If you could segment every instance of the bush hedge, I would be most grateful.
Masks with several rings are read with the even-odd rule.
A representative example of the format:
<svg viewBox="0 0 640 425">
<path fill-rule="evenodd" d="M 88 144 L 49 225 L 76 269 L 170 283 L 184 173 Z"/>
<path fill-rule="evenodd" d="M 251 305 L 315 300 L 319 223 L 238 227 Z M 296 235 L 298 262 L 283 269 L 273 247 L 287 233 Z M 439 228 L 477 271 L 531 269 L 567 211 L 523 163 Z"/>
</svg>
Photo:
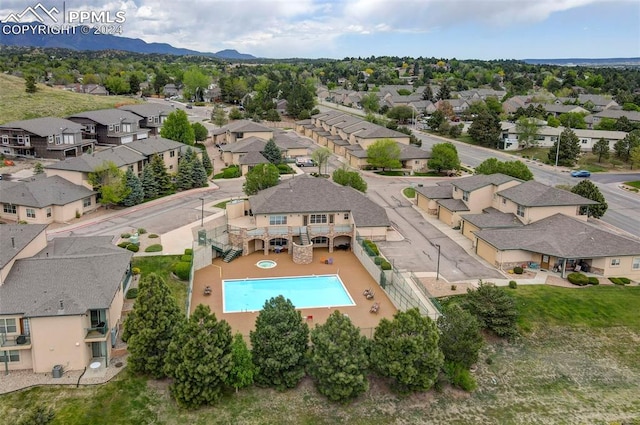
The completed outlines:
<svg viewBox="0 0 640 425">
<path fill-rule="evenodd" d="M 517 282 L 513 280 L 510 280 L 508 284 L 509 288 L 513 289 L 517 289 Z"/>
<path fill-rule="evenodd" d="M 188 248 L 184 250 L 184 255 L 192 255 L 193 253 L 193 249 Z"/>
<path fill-rule="evenodd" d="M 514 273 L 519 275 L 523 274 L 524 271 L 522 267 L 518 266 L 517 266 L 513 268 Z"/>
<path fill-rule="evenodd" d="M 124 241 L 117 244 L 119 245 L 116 246 L 123 248 L 125 248 L 131 243 L 127 241 Z"/>
<path fill-rule="evenodd" d="M 127 239 L 131 237 L 131 234 L 129 233 L 123 233 L 119 236 L 123 239 Z"/>
<path fill-rule="evenodd" d="M 369 240 L 364 240 L 363 245 L 370 256 L 378 256 L 379 254 L 379 250 L 377 246 L 373 241 Z"/>
<path fill-rule="evenodd" d="M 374 263 L 377 265 L 381 265 L 381 263 L 382 263 L 384 259 L 382 257 L 378 256 L 377 255 L 374 259 Z"/>
<path fill-rule="evenodd" d="M 159 238 L 159 235 L 155 234 L 150 234 L 149 233 L 148 238 L 151 239 Z"/>
<path fill-rule="evenodd" d="M 567 280 L 571 283 L 578 286 L 584 286 L 588 284 L 589 284 L 589 280 L 587 276 L 581 273 L 577 272 L 572 272 L 574 273 L 570 273 L 567 277 Z"/>
<path fill-rule="evenodd" d="M 241 171 L 239 167 L 237 166 L 231 166 L 222 170 L 222 178 L 227 179 L 240 177 L 241 175 Z"/>
<path fill-rule="evenodd" d="M 145 252 L 160 252 L 164 249 L 163 248 L 161 244 L 155 244 L 148 246 L 145 250 Z"/>
<path fill-rule="evenodd" d="M 134 244 L 128 244 L 126 247 L 127 250 L 129 250 L 134 253 L 139 251 L 139 246 Z"/>
<path fill-rule="evenodd" d="M 133 267 L 131 271 L 133 275 L 139 275 L 141 273 L 141 269 L 137 267 Z"/>
<path fill-rule="evenodd" d="M 632 281 L 631 280 L 625 277 L 610 277 L 609 280 L 613 283 L 617 285 L 626 285 L 630 283 Z"/>
<path fill-rule="evenodd" d="M 138 292 L 138 288 L 131 288 L 127 291 L 126 295 L 126 299 L 133 299 L 137 298 Z"/>
<path fill-rule="evenodd" d="M 147 232 L 148 231 L 144 228 L 138 228 L 138 230 L 137 230 L 139 235 L 146 234 Z"/>
<path fill-rule="evenodd" d="M 380 266 L 382 270 L 390 270 L 392 269 L 392 265 L 387 260 L 383 260 Z"/>
<path fill-rule="evenodd" d="M 186 262 L 177 262 L 173 267 L 173 271 L 174 273 L 179 279 L 184 280 L 189 280 L 191 264 Z"/>
<path fill-rule="evenodd" d="M 599 285 L 599 279 L 596 277 L 591 276 L 589 277 L 588 278 L 588 283 L 591 285 Z"/>
<path fill-rule="evenodd" d="M 182 255 L 180 259 L 181 262 L 184 262 L 191 263 L 192 259 L 192 255 Z"/>
<path fill-rule="evenodd" d="M 470 392 L 474 391 L 477 387 L 477 383 L 475 379 L 471 374 L 469 370 L 460 365 L 452 363 L 447 363 L 444 367 L 447 378 L 450 382 L 453 385 L 460 388 L 465 391 Z"/>
</svg>

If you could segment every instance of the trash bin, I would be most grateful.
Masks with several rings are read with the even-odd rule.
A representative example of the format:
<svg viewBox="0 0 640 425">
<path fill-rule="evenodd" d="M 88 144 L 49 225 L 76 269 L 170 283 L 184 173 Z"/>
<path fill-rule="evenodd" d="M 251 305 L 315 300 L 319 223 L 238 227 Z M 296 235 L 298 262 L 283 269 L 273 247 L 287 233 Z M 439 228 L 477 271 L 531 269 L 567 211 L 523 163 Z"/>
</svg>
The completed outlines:
<svg viewBox="0 0 640 425">
<path fill-rule="evenodd" d="M 55 378 L 61 378 L 63 373 L 63 366 L 61 365 L 55 365 L 52 370 L 52 377 Z"/>
</svg>

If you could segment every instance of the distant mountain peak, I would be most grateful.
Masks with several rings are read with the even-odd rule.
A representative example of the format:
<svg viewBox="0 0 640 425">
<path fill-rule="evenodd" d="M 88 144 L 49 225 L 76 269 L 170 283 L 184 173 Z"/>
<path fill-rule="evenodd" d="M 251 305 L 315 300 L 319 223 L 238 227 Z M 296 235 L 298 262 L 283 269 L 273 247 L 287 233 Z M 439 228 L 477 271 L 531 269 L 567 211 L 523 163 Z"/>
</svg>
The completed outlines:
<svg viewBox="0 0 640 425">
<path fill-rule="evenodd" d="M 92 51 L 111 50 L 117 50 L 147 54 L 194 55 L 236 60 L 255 59 L 255 56 L 230 49 L 226 49 L 215 53 L 198 51 L 174 47 L 166 43 L 148 43 L 144 40 L 90 32 L 86 34 L 79 30 L 75 33 L 59 34 L 52 36 L 47 36 L 44 30 L 41 35 L 37 31 L 14 34 L 9 30 L 4 30 L 5 26 L 22 25 L 26 23 L 17 24 L 10 22 L 0 22 L 0 26 L 4 29 L 1 44 L 9 46 L 41 47 L 52 48 L 65 48 L 75 50 L 88 50 Z M 40 26 L 47 26 L 38 22 L 34 22 L 27 25 Z"/>
</svg>

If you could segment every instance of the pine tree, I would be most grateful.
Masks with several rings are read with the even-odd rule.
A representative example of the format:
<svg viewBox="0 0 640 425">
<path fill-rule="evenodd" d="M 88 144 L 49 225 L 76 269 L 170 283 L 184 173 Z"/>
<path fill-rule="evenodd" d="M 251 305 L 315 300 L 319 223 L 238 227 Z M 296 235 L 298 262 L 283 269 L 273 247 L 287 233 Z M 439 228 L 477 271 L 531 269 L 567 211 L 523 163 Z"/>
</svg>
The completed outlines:
<svg viewBox="0 0 640 425">
<path fill-rule="evenodd" d="M 588 217 L 601 218 L 606 212 L 608 208 L 608 205 L 603 195 L 597 186 L 589 180 L 585 179 L 572 188 L 571 192 L 599 203 L 598 205 L 580 206 L 580 214 L 587 215 Z"/>
<path fill-rule="evenodd" d="M 473 290 L 468 290 L 463 302 L 462 306 L 477 318 L 482 327 L 490 330 L 500 337 L 511 337 L 517 335 L 517 329 L 516 325 L 518 313 L 514 297 L 501 288 L 496 286 L 492 283 L 484 283 L 480 281 L 478 288 Z"/>
<path fill-rule="evenodd" d="M 450 99 L 451 95 L 450 90 L 448 85 L 445 81 L 441 86 L 438 92 L 437 99 L 440 100 Z"/>
<path fill-rule="evenodd" d="M 269 162 L 276 165 L 280 163 L 282 158 L 282 152 L 277 146 L 273 138 L 270 138 L 266 144 L 263 152 L 262 153 Z"/>
<path fill-rule="evenodd" d="M 149 165 L 148 166 L 152 168 L 153 175 L 156 181 L 158 189 L 158 196 L 162 197 L 170 194 L 174 193 L 173 183 L 171 183 L 171 179 L 166 169 L 163 159 L 158 155 L 154 154 Z"/>
<path fill-rule="evenodd" d="M 228 385 L 232 386 L 237 392 L 239 389 L 247 387 L 253 384 L 256 372 L 256 368 L 252 360 L 251 353 L 241 333 L 236 333 L 232 342 L 231 348 L 232 362 L 232 367 L 228 376 Z"/>
<path fill-rule="evenodd" d="M 431 87 L 428 83 L 424 89 L 422 99 L 424 100 L 433 101 L 434 99 L 433 92 Z"/>
<path fill-rule="evenodd" d="M 345 401 L 354 398 L 367 391 L 368 387 L 366 372 L 368 365 L 368 360 L 365 348 L 367 343 L 365 338 L 361 334 L 359 329 L 353 325 L 350 319 L 336 310 L 329 317 L 325 323 L 314 328 L 311 332 L 312 349 L 309 364 L 309 373 L 313 378 L 319 392 L 333 401 Z"/>
<path fill-rule="evenodd" d="M 159 197 L 159 190 L 158 183 L 155 179 L 152 167 L 151 168 L 148 164 L 143 170 L 141 182 L 145 201 L 155 199 Z"/>
<path fill-rule="evenodd" d="M 580 153 L 580 141 L 576 134 L 569 128 L 565 128 L 562 132 L 549 151 L 548 156 L 549 163 L 555 163 L 557 154 L 557 164 L 563 166 L 573 166 L 575 163 Z"/>
<path fill-rule="evenodd" d="M 485 110 L 486 111 L 481 111 L 473 121 L 469 128 L 468 133 L 476 143 L 482 146 L 489 147 L 496 147 L 500 139 L 501 129 L 501 125 L 497 116 Z"/>
<path fill-rule="evenodd" d="M 207 151 L 206 147 L 202 145 L 198 145 L 201 146 L 202 163 L 208 177 L 209 176 L 213 173 L 213 165 Z"/>
<path fill-rule="evenodd" d="M 274 387 L 281 390 L 295 387 L 305 374 L 305 358 L 309 337 L 308 325 L 303 321 L 300 311 L 297 311 L 291 301 L 282 296 L 278 296 L 267 301 L 256 319 L 255 330 L 250 332 L 250 337 L 252 348 L 252 359 L 257 368 L 256 383 L 260 385 Z"/>
<path fill-rule="evenodd" d="M 130 354 L 128 358 L 128 368 L 137 373 L 147 374 L 157 379 L 165 376 L 165 358 L 168 346 L 174 335 L 176 327 L 181 325 L 184 319 L 176 302 L 171 293 L 170 289 L 164 279 L 155 273 L 151 273 L 140 280 L 138 295 L 133 310 L 127 317 L 124 324 L 123 340 L 128 343 L 128 350 Z"/>
<path fill-rule="evenodd" d="M 177 172 L 176 177 L 176 181 L 175 185 L 177 190 L 182 191 L 191 189 L 196 186 L 194 186 L 193 172 L 194 164 L 192 160 L 188 160 L 185 155 L 179 163 Z"/>
<path fill-rule="evenodd" d="M 443 353 L 445 361 L 454 363 L 468 369 L 478 360 L 478 354 L 483 345 L 483 338 L 480 325 L 476 318 L 467 311 L 454 304 L 453 306 L 446 308 L 444 314 L 438 318 L 437 323 L 440 332 L 439 345 Z"/>
<path fill-rule="evenodd" d="M 194 187 L 208 187 L 208 182 L 207 173 L 205 169 L 201 160 L 194 154 L 194 159 L 192 165 L 192 178 L 194 183 Z"/>
<path fill-rule="evenodd" d="M 232 365 L 232 339 L 231 328 L 225 320 L 218 321 L 207 305 L 199 304 L 185 325 L 175 332 L 167 350 L 165 369 L 166 375 L 174 379 L 169 390 L 179 405 L 189 408 L 195 408 L 216 402 L 222 396 Z"/>
<path fill-rule="evenodd" d="M 31 93 L 36 93 L 37 89 L 35 77 L 31 75 L 29 75 L 25 77 L 25 89 L 26 93 L 33 94 Z"/>
<path fill-rule="evenodd" d="M 122 204 L 127 207 L 133 206 L 142 203 L 144 200 L 144 193 L 142 184 L 140 180 L 137 175 L 133 173 L 132 169 L 127 169 L 127 171 L 125 174 L 125 184 L 130 190 L 128 195 L 123 199 Z"/>
<path fill-rule="evenodd" d="M 393 379 L 395 388 L 400 392 L 425 391 L 431 388 L 435 383 L 443 363 L 443 355 L 439 347 L 439 334 L 435 322 L 428 317 L 422 316 L 416 307 L 404 312 L 400 311 L 395 314 L 393 320 L 382 319 L 375 331 L 371 349 L 370 361 L 373 368 L 379 375 Z"/>
</svg>

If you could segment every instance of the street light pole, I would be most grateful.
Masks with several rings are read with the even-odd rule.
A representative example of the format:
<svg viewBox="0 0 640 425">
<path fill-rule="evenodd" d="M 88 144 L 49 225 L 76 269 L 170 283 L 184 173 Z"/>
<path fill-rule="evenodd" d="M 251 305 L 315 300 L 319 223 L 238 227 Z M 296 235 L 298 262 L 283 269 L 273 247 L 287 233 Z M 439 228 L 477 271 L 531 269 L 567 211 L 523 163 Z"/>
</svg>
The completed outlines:
<svg viewBox="0 0 640 425">
<path fill-rule="evenodd" d="M 434 245 L 437 247 L 438 251 L 437 264 L 436 277 L 436 281 L 440 280 L 439 279 L 439 275 L 440 259 L 440 254 L 441 248 L 439 244 Z"/>
<path fill-rule="evenodd" d="M 204 213 L 204 198 L 199 198 L 201 201 L 201 227 L 203 227 Z"/>
</svg>

